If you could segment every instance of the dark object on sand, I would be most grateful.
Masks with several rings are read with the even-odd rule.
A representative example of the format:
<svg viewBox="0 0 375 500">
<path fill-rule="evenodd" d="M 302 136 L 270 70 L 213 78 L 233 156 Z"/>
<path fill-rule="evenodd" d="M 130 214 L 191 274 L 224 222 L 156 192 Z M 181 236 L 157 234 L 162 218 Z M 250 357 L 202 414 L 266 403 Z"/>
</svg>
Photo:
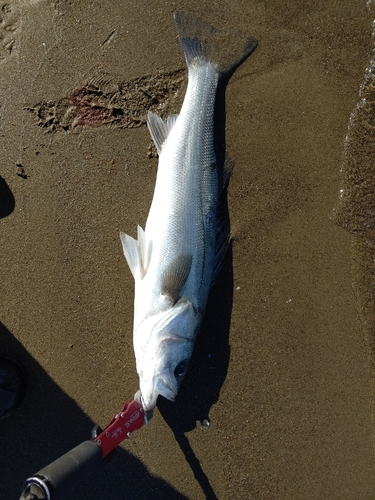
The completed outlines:
<svg viewBox="0 0 375 500">
<path fill-rule="evenodd" d="M 22 400 L 25 392 L 25 381 L 23 373 L 20 367 L 15 362 L 5 358 L 0 358 L 0 419 L 9 416 L 18 407 Z"/>
<path fill-rule="evenodd" d="M 13 211 L 15 207 L 15 199 L 13 194 L 4 178 L 0 176 L 0 219 L 9 216 Z"/>
</svg>

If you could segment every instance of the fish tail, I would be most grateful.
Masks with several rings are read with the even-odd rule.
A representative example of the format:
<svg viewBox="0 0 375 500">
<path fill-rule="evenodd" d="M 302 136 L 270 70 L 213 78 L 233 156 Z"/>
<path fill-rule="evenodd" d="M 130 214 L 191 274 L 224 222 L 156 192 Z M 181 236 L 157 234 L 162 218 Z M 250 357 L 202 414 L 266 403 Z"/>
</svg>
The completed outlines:
<svg viewBox="0 0 375 500">
<path fill-rule="evenodd" d="M 188 67 L 195 67 L 204 65 L 208 63 L 212 64 L 220 76 L 230 76 L 241 63 L 254 51 L 257 46 L 258 41 L 247 35 L 237 32 L 229 34 L 216 29 L 202 19 L 199 15 L 189 12 L 175 12 L 174 17 L 176 28 Z"/>
</svg>

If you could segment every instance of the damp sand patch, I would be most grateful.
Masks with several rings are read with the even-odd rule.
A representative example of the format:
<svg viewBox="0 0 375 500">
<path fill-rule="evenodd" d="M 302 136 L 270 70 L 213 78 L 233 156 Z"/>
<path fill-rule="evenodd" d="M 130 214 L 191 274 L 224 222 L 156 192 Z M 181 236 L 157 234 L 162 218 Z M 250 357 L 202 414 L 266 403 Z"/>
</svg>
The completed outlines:
<svg viewBox="0 0 375 500">
<path fill-rule="evenodd" d="M 347 134 L 344 145 L 343 162 L 341 168 L 341 186 L 338 204 L 333 213 L 333 220 L 341 227 L 351 233 L 351 248 L 352 282 L 358 314 L 361 322 L 364 341 L 367 354 L 372 390 L 370 399 L 373 425 L 373 445 L 375 450 L 375 257 L 375 107 L 375 49 L 365 74 L 365 78 L 359 92 L 359 100 L 350 117 Z M 375 30 L 372 37 L 375 42 Z"/>
<path fill-rule="evenodd" d="M 144 76 L 123 82 L 105 73 L 100 73 L 92 78 L 83 82 L 65 96 L 56 101 L 42 101 L 25 108 L 37 117 L 37 125 L 49 132 L 55 132 L 72 130 L 78 127 L 89 127 L 108 126 L 118 128 L 137 128 L 146 124 L 148 111 L 157 112 L 164 120 L 169 115 L 175 113 L 180 108 L 187 84 L 187 73 L 186 68 L 174 71 Z"/>
</svg>

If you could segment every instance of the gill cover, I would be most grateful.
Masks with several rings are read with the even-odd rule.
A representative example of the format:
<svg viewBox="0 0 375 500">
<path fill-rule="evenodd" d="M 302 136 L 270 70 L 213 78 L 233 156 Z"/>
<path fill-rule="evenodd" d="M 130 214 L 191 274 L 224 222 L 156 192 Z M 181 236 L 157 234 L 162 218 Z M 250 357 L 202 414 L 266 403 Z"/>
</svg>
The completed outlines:
<svg viewBox="0 0 375 500">
<path fill-rule="evenodd" d="M 135 351 L 137 368 L 142 396 L 142 401 L 145 411 L 153 409 L 156 404 L 157 398 L 160 395 L 172 401 L 176 398 L 181 382 L 185 378 L 194 346 L 194 342 L 199 329 L 201 318 L 200 312 L 195 309 L 192 303 L 185 298 L 181 298 L 175 305 L 163 313 L 148 319 L 141 323 L 134 334 L 145 339 L 145 343 L 139 342 Z M 152 330 L 150 336 L 150 327 Z"/>
</svg>

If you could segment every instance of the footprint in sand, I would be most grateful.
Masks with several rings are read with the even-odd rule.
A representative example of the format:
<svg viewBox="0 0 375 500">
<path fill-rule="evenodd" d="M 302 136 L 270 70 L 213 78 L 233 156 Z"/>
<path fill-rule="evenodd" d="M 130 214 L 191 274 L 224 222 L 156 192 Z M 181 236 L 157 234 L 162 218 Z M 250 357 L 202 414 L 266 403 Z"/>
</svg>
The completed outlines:
<svg viewBox="0 0 375 500">
<path fill-rule="evenodd" d="M 0 5 L 0 62 L 7 58 L 12 52 L 15 46 L 16 40 L 20 27 L 20 4 L 13 2 L 1 2 Z"/>
<path fill-rule="evenodd" d="M 21 0 L 17 1 L 13 0 L 9 0 L 8 2 L 0 2 L 0 63 L 11 55 L 12 51 L 15 49 L 21 28 L 21 15 L 25 7 L 38 3 L 41 0 Z"/>
</svg>

